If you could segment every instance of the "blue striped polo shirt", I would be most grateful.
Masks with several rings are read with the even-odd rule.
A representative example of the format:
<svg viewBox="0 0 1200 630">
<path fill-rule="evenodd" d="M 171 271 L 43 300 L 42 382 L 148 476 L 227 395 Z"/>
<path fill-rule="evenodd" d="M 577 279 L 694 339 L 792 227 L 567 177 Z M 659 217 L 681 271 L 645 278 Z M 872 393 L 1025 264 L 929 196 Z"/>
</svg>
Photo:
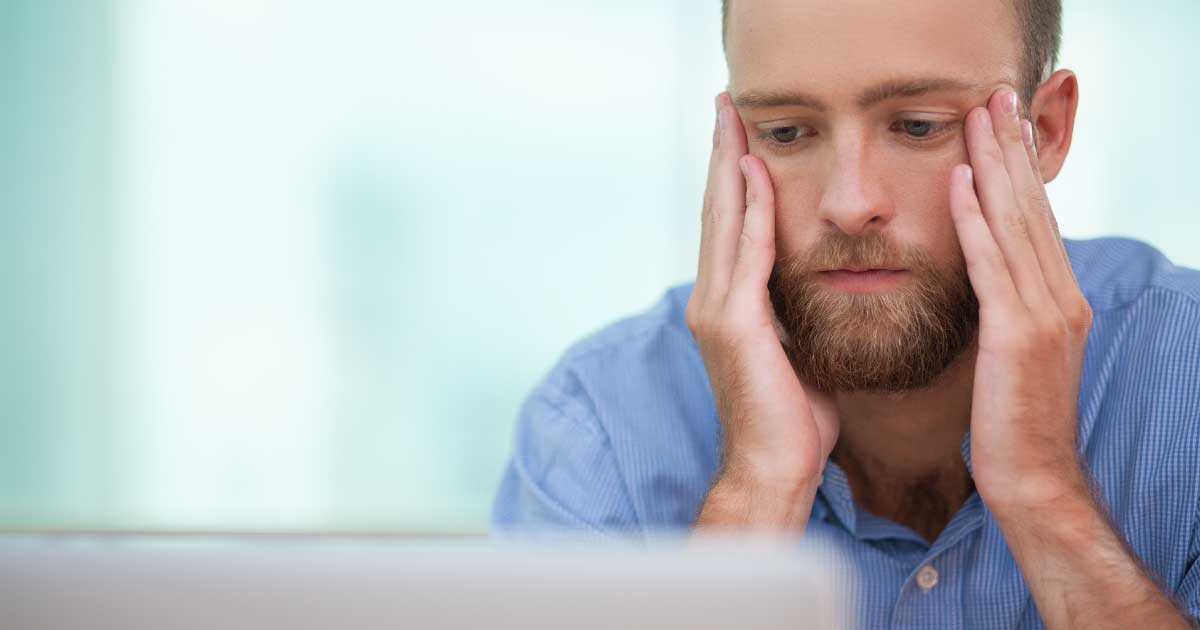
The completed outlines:
<svg viewBox="0 0 1200 630">
<path fill-rule="evenodd" d="M 517 420 L 513 451 L 493 505 L 492 530 L 499 535 L 568 531 L 600 536 L 641 537 L 664 531 L 685 531 L 694 521 L 718 464 L 720 428 L 702 359 L 683 318 L 691 285 L 673 288 L 649 311 L 616 323 L 571 347 L 524 402 Z M 1200 272 L 1175 266 L 1149 245 L 1127 239 L 1066 240 L 1071 266 L 1095 314 L 1083 365 L 1077 420 L 1080 447 L 1116 526 L 1142 562 L 1194 617 L 1200 612 Z M 844 473 L 832 461 L 826 468 L 805 535 L 830 541 L 857 573 L 853 593 L 858 621 L 868 628 L 1043 628 L 1032 597 L 989 508 L 974 493 L 931 545 L 909 528 L 863 511 L 854 501 Z M 962 456 L 971 467 L 966 438 Z"/>
</svg>

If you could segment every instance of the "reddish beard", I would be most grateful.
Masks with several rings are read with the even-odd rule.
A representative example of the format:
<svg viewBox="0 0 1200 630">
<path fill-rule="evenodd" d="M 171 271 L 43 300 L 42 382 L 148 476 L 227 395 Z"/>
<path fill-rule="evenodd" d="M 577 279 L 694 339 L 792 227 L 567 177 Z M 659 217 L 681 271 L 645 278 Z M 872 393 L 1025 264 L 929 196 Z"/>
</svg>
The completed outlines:
<svg viewBox="0 0 1200 630">
<path fill-rule="evenodd" d="M 830 231 L 812 250 L 777 261 L 767 286 L 779 322 L 786 334 L 783 345 L 799 378 L 823 391 L 881 391 L 898 392 L 928 387 L 973 342 L 978 326 L 978 304 L 961 257 L 948 273 L 941 270 L 924 251 L 899 247 L 878 232 L 855 238 L 839 231 Z M 819 284 L 818 272 L 845 268 L 902 268 L 909 271 L 902 286 L 878 293 L 850 293 Z"/>
</svg>

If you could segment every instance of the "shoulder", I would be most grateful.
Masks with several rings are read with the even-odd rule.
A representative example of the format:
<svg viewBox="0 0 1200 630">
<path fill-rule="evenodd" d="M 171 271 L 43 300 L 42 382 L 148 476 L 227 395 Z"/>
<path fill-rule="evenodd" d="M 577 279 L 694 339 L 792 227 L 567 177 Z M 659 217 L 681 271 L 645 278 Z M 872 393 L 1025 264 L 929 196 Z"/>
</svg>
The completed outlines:
<svg viewBox="0 0 1200 630">
<path fill-rule="evenodd" d="M 1200 419 L 1200 271 L 1177 266 L 1150 245 L 1125 238 L 1106 238 L 1084 241 L 1069 241 L 1066 246 L 1081 289 L 1091 305 L 1094 315 L 1089 347 L 1090 363 L 1084 366 L 1096 382 L 1112 385 L 1140 400 L 1169 400 L 1177 419 L 1193 425 Z"/>
<path fill-rule="evenodd" d="M 1135 401 L 1160 408 L 1159 420 L 1182 424 L 1187 431 L 1196 433 L 1200 418 L 1200 271 L 1177 266 L 1150 245 L 1126 238 L 1104 238 L 1084 241 L 1068 241 L 1067 247 L 1080 287 L 1093 309 L 1093 322 L 1085 364 L 1085 380 L 1098 387 L 1094 394 L 1102 394 L 1111 400 L 1118 394 L 1124 403 Z"/>
<path fill-rule="evenodd" d="M 549 404 L 570 416 L 587 418 L 592 422 L 627 424 L 635 422 L 649 410 L 667 401 L 693 406 L 711 402 L 703 361 L 683 316 L 694 284 L 688 283 L 671 287 L 647 310 L 617 320 L 585 336 L 568 347 L 529 396 Z"/>
<path fill-rule="evenodd" d="M 693 285 L 689 283 L 671 288 L 648 310 L 621 319 L 589 335 L 572 345 L 563 355 L 562 364 L 579 367 L 589 366 L 597 362 L 641 360 L 647 358 L 643 353 L 650 347 L 665 340 L 678 341 L 682 340 L 691 341 L 691 336 L 684 319 L 684 312 Z"/>
<path fill-rule="evenodd" d="M 1163 411 L 1155 416 L 1161 421 L 1184 424 L 1193 433 L 1200 418 L 1200 271 L 1177 266 L 1151 246 L 1131 239 L 1105 238 L 1085 241 L 1067 241 L 1067 249 L 1081 289 L 1092 307 L 1094 314 L 1085 365 L 1085 379 L 1096 388 L 1093 393 L 1112 400 L 1117 396 L 1125 404 L 1136 402 Z"/>
<path fill-rule="evenodd" d="M 623 402 L 633 405 L 645 405 L 649 399 L 662 394 L 664 385 L 671 381 L 692 379 L 704 369 L 697 348 L 684 319 L 684 311 L 693 285 L 687 284 L 671 288 L 649 309 L 614 322 L 576 342 L 567 349 L 548 375 L 542 387 L 547 395 L 578 401 L 586 401 L 591 415 L 603 416 L 615 406 Z"/>
<path fill-rule="evenodd" d="M 1149 299 L 1173 304 L 1182 309 L 1200 309 L 1200 271 L 1176 265 L 1151 245 L 1134 239 L 1110 237 L 1084 240 L 1063 239 L 1073 269 L 1081 289 L 1096 313 L 1125 308 Z"/>
<path fill-rule="evenodd" d="M 573 438 L 569 432 L 550 433 L 541 426 L 551 421 L 540 417 L 547 414 L 562 422 L 565 418 L 608 458 L 621 478 L 639 522 L 648 527 L 675 527 L 691 522 L 718 462 L 719 424 L 702 359 L 683 317 L 692 287 L 689 283 L 669 289 L 652 308 L 611 324 L 572 345 L 533 392 L 518 423 L 518 434 L 529 437 L 538 432 L 560 449 Z M 558 456 L 559 465 L 569 465 Z"/>
</svg>

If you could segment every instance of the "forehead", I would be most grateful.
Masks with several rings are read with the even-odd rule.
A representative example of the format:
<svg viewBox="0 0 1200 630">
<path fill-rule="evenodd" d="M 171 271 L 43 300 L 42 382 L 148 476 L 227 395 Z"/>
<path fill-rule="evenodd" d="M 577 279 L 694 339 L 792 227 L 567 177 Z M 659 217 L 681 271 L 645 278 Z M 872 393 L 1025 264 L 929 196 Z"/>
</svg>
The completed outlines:
<svg viewBox="0 0 1200 630">
<path fill-rule="evenodd" d="M 735 92 L 795 88 L 817 93 L 835 103 L 852 101 L 860 88 L 896 77 L 923 76 L 947 77 L 977 84 L 1018 83 L 1021 49 L 1015 11 L 1008 0 L 732 0 L 727 20 L 726 49 L 731 87 Z"/>
</svg>

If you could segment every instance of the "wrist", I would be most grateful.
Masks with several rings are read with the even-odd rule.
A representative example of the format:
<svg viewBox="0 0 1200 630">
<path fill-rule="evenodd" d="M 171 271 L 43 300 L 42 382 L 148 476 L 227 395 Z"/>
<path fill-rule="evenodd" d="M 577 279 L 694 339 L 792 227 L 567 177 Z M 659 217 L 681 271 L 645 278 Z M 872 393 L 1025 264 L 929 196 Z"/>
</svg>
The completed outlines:
<svg viewBox="0 0 1200 630">
<path fill-rule="evenodd" d="M 738 494 L 751 495 L 761 495 L 787 501 L 809 495 L 814 495 L 822 480 L 820 473 L 793 471 L 778 469 L 761 469 L 748 466 L 730 466 L 725 467 L 718 476 L 715 485 L 720 485 Z"/>
<path fill-rule="evenodd" d="M 760 452 L 747 449 L 732 449 L 724 454 L 717 481 L 724 480 L 745 490 L 771 492 L 775 494 L 788 495 L 814 491 L 821 482 L 826 461 L 805 456 L 791 451 L 783 452 Z"/>
<path fill-rule="evenodd" d="M 1096 526 L 1104 522 L 1104 517 L 1085 476 L 1081 471 L 1078 477 L 1060 478 L 1053 481 L 1028 482 L 1026 491 L 1004 501 L 989 503 L 984 499 L 997 522 L 1009 539 L 1019 539 L 1029 534 L 1060 549 L 1072 546 L 1076 543 L 1086 544 L 1088 537 L 1093 534 Z"/>
<path fill-rule="evenodd" d="M 995 516 L 1032 519 L 1051 518 L 1053 514 L 1067 510 L 1079 510 L 1094 504 L 1091 483 L 1083 467 L 1073 461 L 1069 464 L 1033 470 L 1024 469 L 1019 471 L 1001 472 L 976 470 L 975 480 L 981 498 Z"/>
<path fill-rule="evenodd" d="M 719 527 L 778 532 L 802 532 L 808 520 L 820 481 L 819 477 L 795 477 L 776 474 L 762 475 L 752 471 L 735 467 L 724 469 L 713 484 L 705 500 L 696 523 L 697 527 Z"/>
</svg>

